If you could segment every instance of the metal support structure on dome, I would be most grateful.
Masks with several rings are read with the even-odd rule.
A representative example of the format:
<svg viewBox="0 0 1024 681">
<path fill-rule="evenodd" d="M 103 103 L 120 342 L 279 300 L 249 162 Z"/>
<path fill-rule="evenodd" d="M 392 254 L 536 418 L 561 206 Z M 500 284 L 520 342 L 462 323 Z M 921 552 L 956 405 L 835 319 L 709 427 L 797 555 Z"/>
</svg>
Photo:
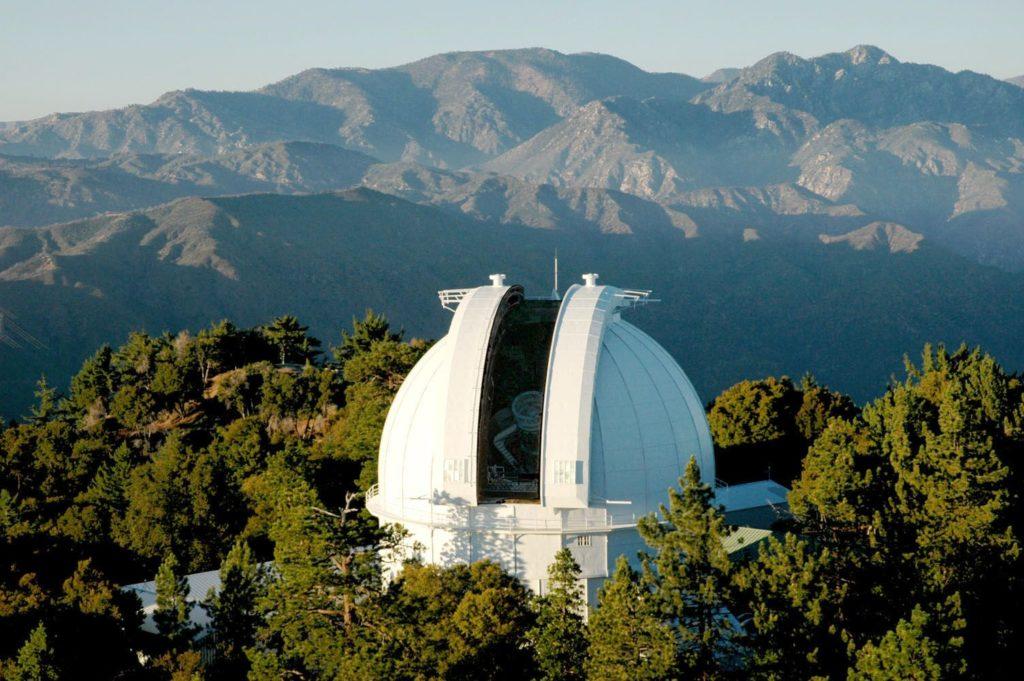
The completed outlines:
<svg viewBox="0 0 1024 681">
<path fill-rule="evenodd" d="M 438 291 L 438 296 L 443 308 L 449 311 L 454 312 L 458 305 L 463 299 L 468 294 L 475 289 L 469 288 L 462 288 L 458 289 L 447 289 Z"/>
<path fill-rule="evenodd" d="M 650 303 L 661 302 L 660 299 L 654 299 L 650 298 L 652 290 L 642 290 L 624 289 L 616 295 L 622 300 L 621 306 L 631 308 L 644 306 Z"/>
</svg>

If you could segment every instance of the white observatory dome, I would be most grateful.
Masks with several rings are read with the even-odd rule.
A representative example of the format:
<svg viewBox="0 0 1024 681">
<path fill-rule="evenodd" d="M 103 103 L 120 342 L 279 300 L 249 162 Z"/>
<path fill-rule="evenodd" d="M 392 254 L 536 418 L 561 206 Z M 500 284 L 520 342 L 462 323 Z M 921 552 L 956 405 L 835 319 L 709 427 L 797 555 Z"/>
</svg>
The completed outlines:
<svg viewBox="0 0 1024 681">
<path fill-rule="evenodd" d="M 526 299 L 520 286 L 506 286 L 502 275 L 494 275 L 490 286 L 440 292 L 443 305 L 456 310 L 449 331 L 415 366 L 400 389 L 389 412 L 381 439 L 378 486 L 368 495 L 368 509 L 383 522 L 398 522 L 410 530 L 410 545 L 418 543 L 423 561 L 442 564 L 491 558 L 542 592 L 548 565 L 559 548 L 569 546 L 582 567 L 591 597 L 620 554 L 633 555 L 641 546 L 635 528 L 637 520 L 664 503 L 691 458 L 696 458 L 704 481 L 714 485 L 715 465 L 711 437 L 701 400 L 679 365 L 656 341 L 619 316 L 622 309 L 645 303 L 648 292 L 596 285 L 596 275 L 585 276 L 586 285 L 571 286 L 563 298 Z"/>
</svg>

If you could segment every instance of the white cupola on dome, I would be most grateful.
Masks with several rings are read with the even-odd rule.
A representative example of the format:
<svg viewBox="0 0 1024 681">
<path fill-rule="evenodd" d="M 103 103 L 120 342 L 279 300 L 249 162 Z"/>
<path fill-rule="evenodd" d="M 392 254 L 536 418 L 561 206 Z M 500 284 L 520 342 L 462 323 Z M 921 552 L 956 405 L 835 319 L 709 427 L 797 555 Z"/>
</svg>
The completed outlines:
<svg viewBox="0 0 1024 681">
<path fill-rule="evenodd" d="M 449 330 L 410 372 L 389 410 L 380 445 L 378 486 L 368 495 L 368 509 L 383 523 L 400 523 L 410 532 L 409 545 L 418 544 L 422 561 L 444 565 L 487 558 L 496 561 L 542 593 L 548 566 L 559 549 L 568 545 L 582 568 L 590 600 L 620 554 L 632 557 L 642 546 L 635 523 L 666 500 L 691 458 L 697 458 L 703 481 L 714 485 L 715 465 L 711 437 L 701 400 L 677 362 L 652 338 L 620 317 L 622 309 L 646 303 L 648 292 L 597 285 L 597 274 L 587 274 L 582 285 L 571 286 L 562 298 L 526 298 L 522 286 L 506 285 L 504 275 L 491 275 L 491 285 L 439 292 L 442 304 L 455 312 Z"/>
</svg>

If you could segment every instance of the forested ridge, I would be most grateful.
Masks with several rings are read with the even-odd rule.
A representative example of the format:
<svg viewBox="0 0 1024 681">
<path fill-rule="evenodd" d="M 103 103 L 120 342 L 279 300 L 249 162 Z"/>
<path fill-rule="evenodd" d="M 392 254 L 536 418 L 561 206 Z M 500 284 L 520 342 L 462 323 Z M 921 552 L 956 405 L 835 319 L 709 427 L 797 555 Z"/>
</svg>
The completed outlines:
<svg viewBox="0 0 1024 681">
<path fill-rule="evenodd" d="M 377 445 L 389 403 L 407 373 L 431 343 L 407 338 L 380 316 L 368 312 L 332 344 L 319 341 L 293 316 L 244 330 L 224 321 L 195 334 L 133 335 L 119 348 L 99 348 L 65 388 L 40 381 L 32 410 L 0 432 L 0 677 L 14 679 L 94 678 L 185 679 L 489 679 L 672 679 L 676 678 L 871 679 L 1004 678 L 1012 672 L 1021 635 L 1020 487 L 1024 449 L 1024 385 L 981 349 L 927 347 L 879 397 L 862 406 L 814 381 L 774 377 L 737 383 L 708 404 L 721 476 L 732 482 L 765 477 L 792 482 L 791 515 L 757 553 L 729 557 L 722 543 L 730 528 L 694 464 L 667 495 L 660 515 L 639 525 L 648 547 L 638 571 L 623 560 L 600 593 L 599 604 L 586 618 L 573 557 L 564 550 L 550 569 L 552 590 L 538 598 L 493 562 L 444 569 L 410 562 L 394 582 L 385 585 L 377 550 L 400 550 L 401 528 L 381 528 L 362 508 L 362 492 L 375 482 Z M 215 635 L 198 643 L 188 620 L 186 573 L 220 568 L 223 589 L 205 601 Z M 138 601 L 117 586 L 156 578 L 158 636 L 140 633 Z"/>
</svg>

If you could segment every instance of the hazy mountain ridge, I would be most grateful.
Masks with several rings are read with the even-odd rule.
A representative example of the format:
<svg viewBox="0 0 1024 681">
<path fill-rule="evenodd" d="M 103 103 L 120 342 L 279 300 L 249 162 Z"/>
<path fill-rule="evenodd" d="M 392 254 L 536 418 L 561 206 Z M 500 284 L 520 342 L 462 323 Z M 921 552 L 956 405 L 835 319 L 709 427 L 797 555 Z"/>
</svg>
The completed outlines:
<svg viewBox="0 0 1024 681">
<path fill-rule="evenodd" d="M 381 164 L 370 169 L 362 183 L 367 187 L 413 201 L 427 203 L 482 221 L 554 230 L 584 230 L 612 234 L 662 235 L 680 232 L 688 237 L 698 236 L 698 228 L 695 222 L 682 211 L 623 192 L 596 188 L 558 187 L 547 184 L 535 184 L 513 177 L 490 174 L 443 171 L 410 164 Z"/>
<path fill-rule="evenodd" d="M 683 74 L 651 74 L 612 56 L 589 54 L 568 55 L 541 49 L 444 54 L 388 69 L 311 69 L 253 92 L 211 92 L 190 90 L 167 93 L 149 105 L 137 105 L 113 111 L 55 115 L 13 125 L 0 132 L 0 153 L 58 157 L 91 157 L 122 153 L 171 153 L 210 154 L 264 142 L 297 140 L 336 143 L 388 160 L 414 160 L 436 165 L 458 167 L 488 158 L 529 137 L 591 100 L 621 94 L 643 97 L 659 94 L 688 98 L 708 86 Z"/>
<path fill-rule="evenodd" d="M 874 222 L 862 228 L 837 236 L 821 235 L 820 239 L 824 244 L 846 243 L 856 250 L 873 250 L 880 247 L 885 249 L 892 253 L 911 253 L 917 250 L 923 238 L 920 234 L 912 232 L 900 224 L 881 222 Z"/>
<path fill-rule="evenodd" d="M 285 142 L 260 145 L 213 156 L 194 156 L 171 154 L 133 154 L 94 160 L 54 160 L 0 155 L 0 226 L 37 226 L 77 219 L 105 212 L 129 210 L 160 204 L 179 197 L 202 195 L 221 195 L 270 191 L 286 193 L 323 191 L 358 184 L 365 170 L 378 161 L 363 154 L 333 145 L 299 142 Z"/>
<path fill-rule="evenodd" d="M 0 300 L 47 348 L 6 350 L 0 354 L 5 414 L 16 413 L 31 395 L 31 384 L 42 372 L 59 385 L 99 343 L 122 339 L 133 328 L 156 331 L 198 327 L 226 316 L 242 324 L 259 323 L 284 312 L 296 313 L 327 339 L 367 306 L 383 311 L 415 334 L 433 336 L 443 331 L 446 317 L 431 293 L 445 287 L 473 285 L 491 271 L 503 271 L 535 292 L 549 290 L 551 257 L 557 249 L 564 273 L 597 270 L 608 283 L 656 289 L 666 303 L 643 313 L 642 324 L 679 357 L 701 390 L 709 395 L 743 376 L 813 370 L 824 380 L 856 394 L 875 392 L 905 353 L 927 340 L 982 342 L 1011 366 L 1024 363 L 1018 339 L 1024 318 L 1024 277 L 979 266 L 919 242 L 915 249 L 899 246 L 914 237 L 894 225 L 866 226 L 876 250 L 856 250 L 865 239 L 845 239 L 854 249 L 820 243 L 816 236 L 775 232 L 751 240 L 737 231 L 711 231 L 693 239 L 667 217 L 645 219 L 647 233 L 620 233 L 606 227 L 629 211 L 660 210 L 659 204 L 612 191 L 561 195 L 550 187 L 530 190 L 534 196 L 554 193 L 556 226 L 523 226 L 514 210 L 498 210 L 508 221 L 492 221 L 484 209 L 468 210 L 454 198 L 450 209 L 416 204 L 367 189 L 308 195 L 258 194 L 210 199 L 183 198 L 159 207 L 36 229 L 0 229 Z M 516 183 L 504 177 L 481 181 L 501 195 Z M 485 196 L 486 192 L 453 188 L 451 195 Z M 845 360 L 836 364 L 835 347 L 843 347 Z"/>
<path fill-rule="evenodd" d="M 408 162 L 380 164 L 361 154 L 328 145 L 285 143 L 264 145 L 214 157 L 135 155 L 100 161 L 44 160 L 0 157 L 0 176 L 14 177 L 18 182 L 0 183 L 0 204 L 9 220 L 20 214 L 28 218 L 42 215 L 57 219 L 72 219 L 120 209 L 143 208 L 164 199 L 200 194 L 209 197 L 259 191 L 302 193 L 359 185 L 421 203 L 427 203 L 477 220 L 503 224 L 518 224 L 546 229 L 587 230 L 608 233 L 649 235 L 680 231 L 690 237 L 701 235 L 735 237 L 743 227 L 755 225 L 775 231 L 798 216 L 814 217 L 797 231 L 813 239 L 821 232 L 840 233 L 864 224 L 863 213 L 855 205 L 834 203 L 794 184 L 702 189 L 674 195 L 671 204 L 612 189 L 545 184 L 491 173 L 442 170 Z M 95 186 L 118 186 L 114 179 L 131 178 L 121 186 L 141 189 L 120 195 L 98 191 Z"/>
<path fill-rule="evenodd" d="M 786 147 L 775 135 L 757 128 L 755 121 L 747 114 L 723 114 L 679 100 L 654 98 L 641 101 L 624 96 L 590 103 L 568 118 L 539 134 L 527 142 L 484 165 L 485 169 L 558 185 L 597 186 L 621 190 L 650 198 L 665 199 L 685 190 L 699 187 L 739 184 L 755 184 L 788 173 Z"/>
<path fill-rule="evenodd" d="M 337 110 L 307 102 L 288 100 L 252 92 L 222 92 L 186 90 L 166 93 L 150 105 L 135 105 L 116 110 L 51 115 L 40 119 L 12 124 L 0 134 L 0 154 L 70 158 L 94 158 L 127 153 L 154 153 L 208 155 L 273 141 L 334 141 L 344 116 Z"/>
<path fill-rule="evenodd" d="M 1018 138 L 990 136 L 961 124 L 918 123 L 878 130 L 850 120 L 839 120 L 825 127 L 794 154 L 793 163 L 801 171 L 796 183 L 824 198 L 857 205 L 867 213 L 909 225 L 959 253 L 1013 270 L 1024 266 L 1024 142 Z"/>
<path fill-rule="evenodd" d="M 795 184 L 701 189 L 676 195 L 673 202 L 657 201 L 614 189 L 538 184 L 507 175 L 438 170 L 411 163 L 373 165 L 362 180 L 364 186 L 416 202 L 430 204 L 484 222 L 522 225 L 544 229 L 652 236 L 679 235 L 731 241 L 742 239 L 746 228 L 757 226 L 766 238 L 778 236 L 815 241 L 823 234 L 842 234 L 869 224 L 872 220 L 855 205 L 831 202 Z"/>
<path fill-rule="evenodd" d="M 651 325 L 707 393 L 751 374 L 813 371 L 842 389 L 868 394 L 925 340 L 982 342 L 1010 367 L 1024 366 L 1018 321 L 1024 318 L 1022 276 L 976 264 L 1024 270 L 1024 89 L 981 75 L 900 62 L 878 48 L 861 47 L 808 60 L 781 53 L 707 83 L 680 74 L 652 74 L 605 55 L 568 55 L 537 49 L 440 55 L 392 69 L 312 69 L 252 93 L 176 91 L 147 105 L 0 125 L 0 226 L 0 251 L 0 304 L 49 347 L 46 351 L 3 350 L 4 395 L 30 396 L 33 379 L 57 366 L 59 384 L 91 348 L 141 327 L 154 331 L 197 326 L 227 315 L 246 325 L 294 311 L 327 335 L 369 305 L 383 310 L 416 333 L 439 334 L 445 320 L 425 291 L 474 283 L 487 271 L 506 270 L 539 291 L 551 288 L 547 269 L 557 248 L 568 271 L 598 270 L 608 282 L 653 288 L 670 303 L 651 316 Z"/>
<path fill-rule="evenodd" d="M 902 62 L 877 47 L 861 45 L 844 52 L 806 59 L 784 52 L 774 54 L 741 71 L 738 77 L 696 97 L 695 101 L 717 110 L 729 112 L 760 109 L 766 102 L 809 115 L 816 129 L 843 118 L 852 118 L 872 126 L 889 127 L 922 121 L 955 122 L 982 127 L 995 133 L 1021 135 L 1024 131 L 1024 121 L 1019 114 L 1024 108 L 1024 92 L 989 76 L 968 71 L 952 73 L 937 66 Z"/>
<path fill-rule="evenodd" d="M 729 67 L 725 68 L 721 68 L 714 71 L 701 79 L 703 82 L 720 84 L 728 82 L 738 77 L 742 69 L 738 68 Z"/>
<path fill-rule="evenodd" d="M 848 211 L 860 211 L 882 221 L 906 223 L 911 229 L 981 261 L 1012 269 L 1024 268 L 1024 166 L 1024 90 L 971 71 L 954 74 L 937 67 L 902 63 L 878 48 L 864 46 L 808 60 L 786 53 L 773 54 L 688 103 L 620 98 L 592 103 L 516 148 L 485 164 L 484 169 L 560 186 L 598 186 L 630 192 L 674 206 L 695 199 L 701 209 L 733 192 L 769 196 L 772 188 L 795 183 Z M 824 214 L 819 201 L 804 201 L 804 215 Z M 779 215 L 800 215 L 799 202 L 789 204 Z M 684 109 L 701 113 L 682 116 Z"/>
<path fill-rule="evenodd" d="M 678 74 L 650 74 L 614 57 L 534 49 L 442 54 L 390 69 L 312 69 L 249 93 L 186 91 L 168 93 L 148 107 L 55 116 L 0 129 L 0 152 L 94 156 L 115 150 L 164 151 L 164 159 L 100 160 L 86 166 L 27 164 L 20 159 L 0 160 L 0 224 L 37 225 L 103 212 L 139 208 L 187 195 L 218 195 L 258 191 L 304 192 L 343 188 L 358 183 L 369 162 L 358 156 L 339 160 L 339 146 L 364 151 L 383 161 L 484 171 L 473 191 L 494 193 L 486 172 L 518 178 L 535 187 L 553 185 L 555 195 L 584 187 L 633 194 L 708 224 L 775 228 L 791 219 L 862 214 L 876 221 L 895 222 L 973 258 L 1011 269 L 1024 268 L 1024 90 L 983 75 L 901 62 L 877 47 L 859 47 L 810 59 L 778 52 L 745 69 L 727 70 L 704 82 Z M 459 199 L 440 186 L 419 193 L 370 178 L 366 183 L 410 198 L 501 219 L 479 196 Z M 639 214 L 605 221 L 605 230 L 643 232 Z M 822 224 L 816 233 L 839 234 L 864 225 Z M 299 154 L 279 140 L 307 140 L 307 153 Z M 527 224 L 551 222 L 533 207 Z"/>
</svg>

